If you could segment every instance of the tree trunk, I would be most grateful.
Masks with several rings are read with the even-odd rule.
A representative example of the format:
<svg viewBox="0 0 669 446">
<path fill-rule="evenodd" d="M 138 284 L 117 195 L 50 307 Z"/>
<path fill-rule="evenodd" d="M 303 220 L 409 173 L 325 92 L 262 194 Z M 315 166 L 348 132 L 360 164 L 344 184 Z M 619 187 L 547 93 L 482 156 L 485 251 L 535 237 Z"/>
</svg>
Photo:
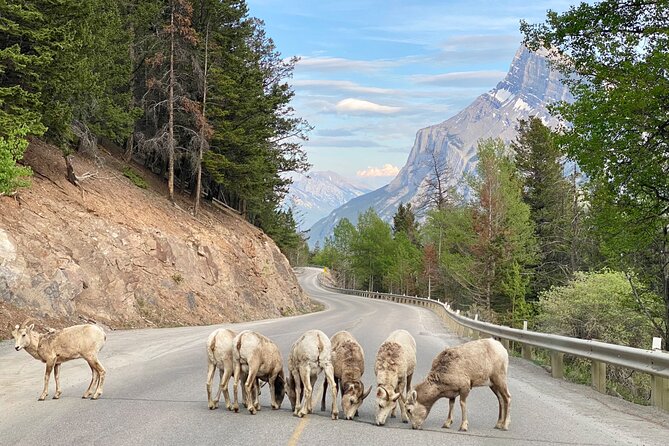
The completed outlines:
<svg viewBox="0 0 669 446">
<path fill-rule="evenodd" d="M 174 134 L 174 35 L 175 31 L 174 24 L 174 5 L 172 0 L 171 5 L 170 43 L 170 58 L 169 81 L 168 108 L 168 181 L 169 199 L 174 202 L 174 159 L 175 155 Z"/>
<path fill-rule="evenodd" d="M 201 130 L 199 151 L 198 156 L 195 193 L 194 215 L 197 216 L 199 211 L 201 191 L 202 163 L 205 141 L 206 111 L 207 89 L 208 54 L 208 43 L 209 25 L 207 25 L 205 40 L 205 55 L 204 72 L 203 95 L 203 102 L 202 115 L 203 121 Z"/>
</svg>

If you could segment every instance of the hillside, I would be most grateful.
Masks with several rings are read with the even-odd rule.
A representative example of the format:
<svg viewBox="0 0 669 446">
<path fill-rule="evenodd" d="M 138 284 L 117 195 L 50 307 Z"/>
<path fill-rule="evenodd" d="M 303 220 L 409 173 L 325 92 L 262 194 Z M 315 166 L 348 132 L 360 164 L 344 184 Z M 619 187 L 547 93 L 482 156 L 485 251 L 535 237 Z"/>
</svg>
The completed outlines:
<svg viewBox="0 0 669 446">
<path fill-rule="evenodd" d="M 34 172 L 31 188 L 21 190 L 15 197 L 0 197 L 0 338 L 8 335 L 7 321 L 14 324 L 30 317 L 45 325 L 55 327 L 91 320 L 116 328 L 209 324 L 275 317 L 311 311 L 315 306 L 303 293 L 287 260 L 269 237 L 237 216 L 205 205 L 196 219 L 187 210 L 190 204 L 188 197 L 177 197 L 177 207 L 168 201 L 162 181 L 149 172 L 141 173 L 149 184 L 148 190 L 139 188 L 120 173 L 125 164 L 103 151 L 103 165 L 76 155 L 73 163 L 77 174 L 96 172 L 94 176 L 82 181 L 83 191 L 67 181 L 65 163 L 60 150 L 33 140 L 23 160 Z"/>
</svg>

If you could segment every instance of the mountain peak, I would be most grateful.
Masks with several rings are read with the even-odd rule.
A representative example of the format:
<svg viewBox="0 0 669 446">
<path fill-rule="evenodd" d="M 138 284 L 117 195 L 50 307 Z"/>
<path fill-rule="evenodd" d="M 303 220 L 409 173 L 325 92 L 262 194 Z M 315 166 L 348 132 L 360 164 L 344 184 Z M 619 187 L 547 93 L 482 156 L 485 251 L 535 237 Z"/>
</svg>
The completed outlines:
<svg viewBox="0 0 669 446">
<path fill-rule="evenodd" d="M 310 231 L 310 242 L 312 246 L 331 234 L 333 228 L 341 218 L 347 218 L 353 223 L 357 222 L 358 215 L 370 207 L 374 208 L 381 217 L 389 221 L 400 203 L 411 203 L 418 209 L 425 200 L 426 183 L 435 159 L 440 163 L 446 163 L 452 169 L 455 181 L 474 169 L 477 161 L 476 152 L 478 140 L 488 138 L 500 138 L 508 143 L 516 138 L 518 120 L 536 116 L 549 126 L 557 125 L 557 120 L 549 115 L 547 108 L 548 104 L 559 101 L 570 101 L 573 97 L 562 83 L 560 74 L 552 70 L 545 54 L 533 53 L 522 45 L 516 53 L 506 76 L 492 90 L 479 96 L 468 106 L 452 117 L 441 123 L 421 129 L 417 132 L 414 144 L 405 165 L 391 183 L 379 189 L 352 199 L 315 224 Z"/>
</svg>

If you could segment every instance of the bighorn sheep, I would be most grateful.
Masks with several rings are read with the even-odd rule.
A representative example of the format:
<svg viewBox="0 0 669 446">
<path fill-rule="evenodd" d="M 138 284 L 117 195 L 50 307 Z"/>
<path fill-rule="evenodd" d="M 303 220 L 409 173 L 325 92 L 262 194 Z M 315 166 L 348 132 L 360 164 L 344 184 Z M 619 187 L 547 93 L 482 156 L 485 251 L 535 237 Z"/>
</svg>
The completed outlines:
<svg viewBox="0 0 669 446">
<path fill-rule="evenodd" d="M 441 398 L 449 398 L 449 414 L 442 427 L 449 428 L 452 423 L 455 399 L 459 394 L 462 416 L 460 431 L 467 431 L 468 427 L 466 408 L 466 399 L 472 387 L 488 385 L 495 394 L 499 403 L 499 414 L 495 428 L 507 431 L 510 420 L 510 395 L 507 384 L 508 353 L 499 341 L 491 339 L 480 339 L 452 348 L 446 348 L 433 359 L 431 370 L 425 380 L 410 392 L 406 405 L 413 429 L 420 429 L 435 402 Z"/>
<path fill-rule="evenodd" d="M 400 410 L 403 422 L 409 422 L 404 405 L 404 400 L 406 393 L 410 387 L 416 364 L 416 344 L 414 338 L 405 330 L 394 330 L 380 346 L 376 356 L 375 371 L 377 382 L 376 400 L 377 404 L 376 415 L 376 425 L 384 425 L 389 414 L 394 417 L 396 406 L 399 398 Z"/>
<path fill-rule="evenodd" d="M 280 351 L 275 343 L 261 334 L 253 331 L 246 330 L 239 333 L 233 340 L 234 397 L 233 410 L 237 413 L 239 409 L 238 400 L 238 389 L 241 377 L 245 376 L 244 388 L 247 408 L 251 414 L 255 414 L 261 408 L 258 399 L 258 379 L 269 382 L 272 409 L 279 409 L 285 394 L 285 382 L 282 358 Z"/>
<path fill-rule="evenodd" d="M 372 388 L 370 385 L 366 392 L 361 378 L 364 372 L 364 352 L 361 346 L 349 332 L 345 331 L 340 331 L 333 335 L 330 340 L 332 347 L 332 359 L 335 385 L 341 390 L 342 409 L 347 420 L 352 420 L 357 414 L 359 408 L 364 400 L 369 394 Z M 321 410 L 325 410 L 325 406 L 326 392 L 328 383 L 325 379 L 321 406 Z"/>
<path fill-rule="evenodd" d="M 334 421 L 338 418 L 337 395 L 337 390 L 334 380 L 334 372 L 331 357 L 332 348 L 330 340 L 321 330 L 308 330 L 292 346 L 288 360 L 289 384 L 289 396 L 295 415 L 301 417 L 312 412 L 313 406 L 312 396 L 313 388 L 319 374 L 324 371 L 326 382 L 330 384 L 332 399 L 331 416 Z"/>
<path fill-rule="evenodd" d="M 99 326 L 87 324 L 73 326 L 43 334 L 38 333 L 34 328 L 34 324 L 16 325 L 12 333 L 15 340 L 15 347 L 17 351 L 23 349 L 36 359 L 46 363 L 43 391 L 38 400 L 43 401 L 48 394 L 48 386 L 52 369 L 54 374 L 56 389 L 53 399 L 57 399 L 61 396 L 60 377 L 60 367 L 63 362 L 79 358 L 84 358 L 92 370 L 92 378 L 88 388 L 81 398 L 98 399 L 102 394 L 106 371 L 97 357 L 106 340 L 106 334 Z"/>
<path fill-rule="evenodd" d="M 211 333 L 207 340 L 208 373 L 206 385 L 209 409 L 217 409 L 222 391 L 224 396 L 227 410 L 232 410 L 228 388 L 228 384 L 233 372 L 233 340 L 236 335 L 234 331 L 228 329 L 220 328 Z M 220 380 L 219 387 L 216 398 L 212 401 L 211 390 L 212 382 L 217 368 L 218 368 Z"/>
</svg>

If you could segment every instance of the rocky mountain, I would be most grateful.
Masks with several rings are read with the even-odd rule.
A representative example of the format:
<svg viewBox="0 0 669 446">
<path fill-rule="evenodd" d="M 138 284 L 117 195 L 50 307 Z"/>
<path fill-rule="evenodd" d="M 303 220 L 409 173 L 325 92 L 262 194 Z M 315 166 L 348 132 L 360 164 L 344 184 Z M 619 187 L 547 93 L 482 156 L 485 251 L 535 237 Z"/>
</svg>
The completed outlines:
<svg viewBox="0 0 669 446">
<path fill-rule="evenodd" d="M 347 179 L 332 171 L 313 171 L 305 175 L 301 174 L 292 175 L 293 182 L 285 201 L 296 213 L 302 229 L 308 229 L 319 220 L 327 215 L 333 210 L 350 200 L 371 191 L 367 186 Z"/>
<path fill-rule="evenodd" d="M 424 202 L 427 183 L 436 164 L 450 166 L 455 182 L 464 174 L 475 170 L 477 141 L 486 138 L 500 138 L 508 142 L 515 139 L 518 119 L 538 116 L 549 126 L 557 125 L 557 120 L 548 114 L 547 105 L 560 100 L 570 101 L 573 97 L 562 83 L 560 74 L 551 70 L 545 57 L 521 47 L 517 52 L 506 77 L 490 91 L 476 98 L 472 104 L 442 123 L 419 130 L 406 164 L 391 183 L 381 188 L 353 199 L 333 211 L 326 217 L 314 224 L 310 231 L 310 245 L 321 242 L 330 234 L 340 219 L 347 218 L 355 224 L 358 215 L 372 206 L 384 220 L 390 220 L 401 202 L 410 202 L 417 208 Z"/>
<path fill-rule="evenodd" d="M 124 164 L 105 154 L 102 168 L 90 159 L 76 156 L 73 163 L 77 173 L 96 172 L 77 188 L 66 180 L 66 171 L 61 150 L 34 140 L 23 159 L 33 170 L 32 187 L 22 190 L 14 197 L 0 196 L 0 337 L 8 335 L 7 322 L 20 323 L 29 318 L 38 324 L 55 327 L 93 320 L 113 328 L 213 324 L 296 314 L 312 310 L 312 303 L 302 291 L 288 262 L 270 238 L 235 214 L 224 212 L 205 204 L 196 219 L 188 210 L 188 197 L 177 197 L 176 205 L 167 200 L 164 181 L 147 171 L 141 173 L 150 185 L 147 189 L 139 188 L 121 174 Z"/>
</svg>

